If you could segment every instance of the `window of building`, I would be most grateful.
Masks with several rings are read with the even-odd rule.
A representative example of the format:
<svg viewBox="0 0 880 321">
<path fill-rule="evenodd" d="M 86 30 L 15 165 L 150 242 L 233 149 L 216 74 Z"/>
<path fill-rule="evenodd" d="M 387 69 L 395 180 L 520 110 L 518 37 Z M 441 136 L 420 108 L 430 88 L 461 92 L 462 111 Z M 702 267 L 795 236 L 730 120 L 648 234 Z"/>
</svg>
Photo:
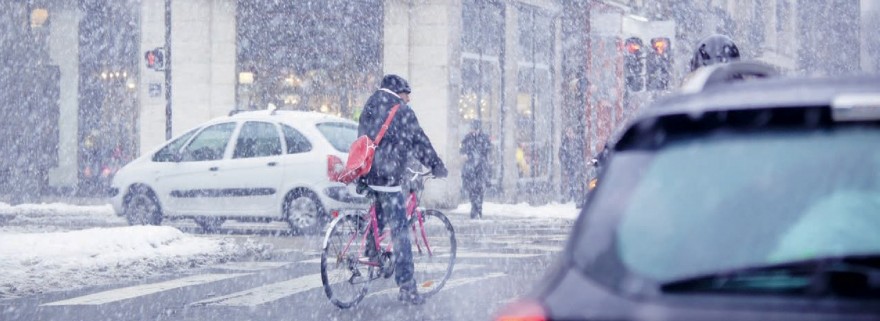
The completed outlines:
<svg viewBox="0 0 880 321">
<path fill-rule="evenodd" d="M 502 67 L 504 44 L 504 29 L 505 19 L 503 2 L 489 0 L 464 0 L 462 4 L 462 33 L 461 88 L 459 100 L 459 113 L 460 119 L 459 138 L 463 139 L 470 130 L 470 124 L 476 120 L 480 121 L 482 130 L 489 135 L 493 146 L 490 157 L 491 170 L 489 188 L 490 195 L 499 190 L 503 168 L 501 142 L 503 135 L 503 116 L 501 107 L 503 99 L 503 72 Z"/>
<path fill-rule="evenodd" d="M 552 167 L 552 141 L 554 108 L 552 98 L 553 75 L 551 69 L 554 44 L 553 38 L 555 28 L 551 18 L 541 11 L 528 7 L 521 7 L 518 18 L 519 34 L 516 112 L 516 130 L 515 135 L 517 164 L 520 181 L 549 183 Z"/>
<path fill-rule="evenodd" d="M 324 0 L 318 6 L 315 2 L 299 1 L 271 1 L 239 0 L 237 8 L 237 67 L 238 79 L 236 100 L 239 109 L 265 109 L 271 104 L 281 109 L 315 111 L 351 118 L 374 90 L 381 76 L 383 28 L 383 0 Z"/>
</svg>

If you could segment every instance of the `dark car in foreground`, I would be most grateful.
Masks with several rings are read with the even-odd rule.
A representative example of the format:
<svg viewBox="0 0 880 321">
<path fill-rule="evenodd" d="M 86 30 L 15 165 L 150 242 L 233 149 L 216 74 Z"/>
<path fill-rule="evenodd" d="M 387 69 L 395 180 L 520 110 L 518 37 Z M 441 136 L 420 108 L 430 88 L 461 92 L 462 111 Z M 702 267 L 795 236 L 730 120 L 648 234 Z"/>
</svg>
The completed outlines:
<svg viewBox="0 0 880 321">
<path fill-rule="evenodd" d="M 797 79 L 775 78 L 733 82 L 707 87 L 698 92 L 671 96 L 656 103 L 633 121 L 615 144 L 599 175 L 600 184 L 590 193 L 561 256 L 533 291 L 499 311 L 496 320 L 880 320 L 880 77 L 867 76 L 829 79 Z"/>
</svg>

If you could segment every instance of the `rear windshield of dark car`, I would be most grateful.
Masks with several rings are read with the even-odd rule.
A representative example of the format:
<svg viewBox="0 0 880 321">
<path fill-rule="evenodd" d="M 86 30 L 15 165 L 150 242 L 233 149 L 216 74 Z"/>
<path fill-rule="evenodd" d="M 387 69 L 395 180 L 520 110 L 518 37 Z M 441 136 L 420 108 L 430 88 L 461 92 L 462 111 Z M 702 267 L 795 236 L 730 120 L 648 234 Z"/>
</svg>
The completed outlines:
<svg viewBox="0 0 880 321">
<path fill-rule="evenodd" d="M 317 128 L 322 134 L 331 144 L 337 151 L 348 153 L 351 145 L 357 137 L 357 125 L 338 122 L 317 123 Z"/>
<path fill-rule="evenodd" d="M 720 131 L 703 136 L 674 138 L 657 149 L 619 151 L 614 155 L 595 193 L 579 229 L 587 231 L 577 243 L 586 258 L 580 262 L 593 262 L 607 258 L 609 253 L 630 273 L 661 282 L 689 276 L 740 268 L 832 256 L 880 254 L 880 128 L 851 126 L 846 128 L 802 130 L 791 129 L 759 132 Z M 605 221 L 605 228 L 589 225 Z M 585 239 L 598 236 L 603 239 Z"/>
</svg>

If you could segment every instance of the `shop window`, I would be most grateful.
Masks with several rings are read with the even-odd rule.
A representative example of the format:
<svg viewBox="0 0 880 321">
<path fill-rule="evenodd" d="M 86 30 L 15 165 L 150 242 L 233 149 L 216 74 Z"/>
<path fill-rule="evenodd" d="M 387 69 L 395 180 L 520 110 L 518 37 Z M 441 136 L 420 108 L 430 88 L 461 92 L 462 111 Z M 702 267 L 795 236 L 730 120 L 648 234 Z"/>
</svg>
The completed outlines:
<svg viewBox="0 0 880 321">
<path fill-rule="evenodd" d="M 502 98 L 502 84 L 503 74 L 501 64 L 504 45 L 504 6 L 499 1 L 485 0 L 464 0 L 462 4 L 462 37 L 461 90 L 459 100 L 459 139 L 463 139 L 470 130 L 472 121 L 479 120 L 483 131 L 488 134 L 493 145 L 489 158 L 490 169 L 488 194 L 491 195 L 500 191 L 503 166 L 500 138 L 504 137 L 503 131 Z"/>
<path fill-rule="evenodd" d="M 240 1 L 237 10 L 238 83 L 237 88 L 237 109 L 265 109 L 272 106 L 285 110 L 315 111 L 353 119 L 365 101 L 365 95 L 373 92 L 381 76 L 383 0 L 350 1 L 346 0 L 326 0 L 317 5 L 301 1 Z"/>
<path fill-rule="evenodd" d="M 535 9 L 522 7 L 519 16 L 519 31 L 517 93 L 515 141 L 516 145 L 516 159 L 519 177 L 522 182 L 543 183 L 549 182 L 552 171 L 553 148 L 552 143 L 554 109 L 552 95 L 553 76 L 550 69 L 553 49 L 553 33 L 554 27 L 549 17 Z"/>
</svg>

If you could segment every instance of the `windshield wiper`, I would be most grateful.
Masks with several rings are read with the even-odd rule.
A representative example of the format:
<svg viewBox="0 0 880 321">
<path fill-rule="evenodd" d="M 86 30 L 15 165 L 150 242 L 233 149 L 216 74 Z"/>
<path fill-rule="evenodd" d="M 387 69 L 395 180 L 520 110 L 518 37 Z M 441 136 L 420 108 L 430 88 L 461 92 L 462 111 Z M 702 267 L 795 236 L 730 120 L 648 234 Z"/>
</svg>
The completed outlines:
<svg viewBox="0 0 880 321">
<path fill-rule="evenodd" d="M 814 258 L 806 260 L 787 262 L 762 266 L 753 266 L 719 272 L 710 273 L 663 283 L 659 286 L 661 291 L 669 293 L 703 293 L 707 292 L 730 293 L 810 295 L 832 295 L 848 297 L 863 297 L 880 298 L 880 254 Z"/>
</svg>

